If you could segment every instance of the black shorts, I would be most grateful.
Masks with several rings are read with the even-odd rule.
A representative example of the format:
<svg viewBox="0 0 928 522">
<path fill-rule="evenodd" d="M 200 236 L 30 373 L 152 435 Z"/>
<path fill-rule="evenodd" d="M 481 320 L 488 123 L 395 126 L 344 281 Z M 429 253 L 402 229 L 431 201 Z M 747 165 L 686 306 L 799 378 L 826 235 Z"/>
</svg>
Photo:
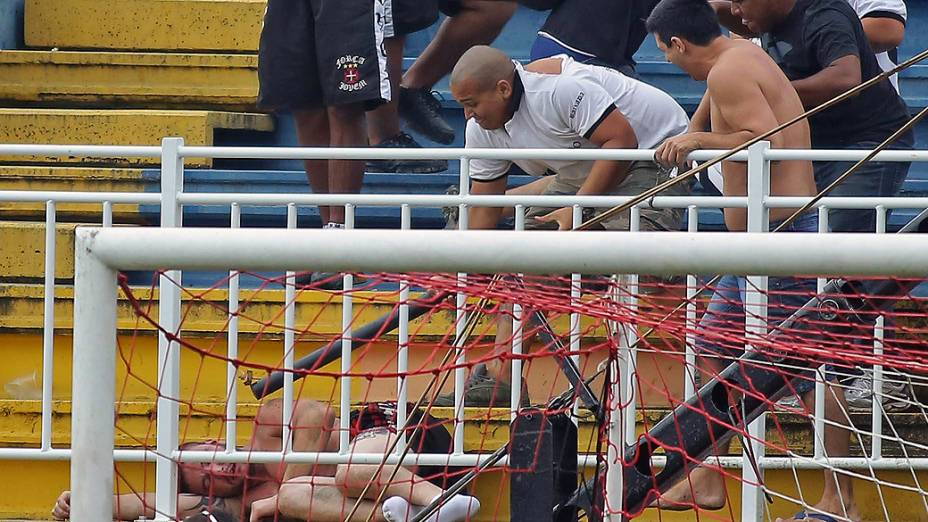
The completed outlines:
<svg viewBox="0 0 928 522">
<path fill-rule="evenodd" d="M 428 414 L 424 414 L 421 410 L 412 410 L 412 404 L 407 404 L 410 420 L 406 431 L 409 436 L 410 453 L 433 453 L 450 454 L 453 448 L 452 439 L 444 422 Z M 349 418 L 349 428 L 352 439 L 358 434 L 367 430 L 383 428 L 395 433 L 396 419 L 395 403 L 391 402 L 367 403 L 362 409 L 352 411 Z M 450 486 L 453 472 L 444 466 L 418 466 L 417 475 L 444 489 Z"/>
<path fill-rule="evenodd" d="M 391 98 L 383 43 L 384 33 L 392 27 L 390 0 L 268 0 L 260 41 L 258 69 L 259 85 L 258 106 L 266 110 L 293 110 L 362 103 L 370 109 Z"/>
</svg>

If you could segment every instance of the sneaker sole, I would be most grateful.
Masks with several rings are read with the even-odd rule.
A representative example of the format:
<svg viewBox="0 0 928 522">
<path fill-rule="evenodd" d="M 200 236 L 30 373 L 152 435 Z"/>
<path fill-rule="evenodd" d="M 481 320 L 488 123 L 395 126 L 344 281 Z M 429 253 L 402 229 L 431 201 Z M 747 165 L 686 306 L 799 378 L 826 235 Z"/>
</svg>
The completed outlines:
<svg viewBox="0 0 928 522">
<path fill-rule="evenodd" d="M 443 167 L 428 167 L 416 166 L 412 167 L 404 165 L 398 165 L 391 168 L 387 168 L 380 166 L 365 166 L 365 172 L 380 173 L 400 173 L 425 174 L 440 173 L 448 170 L 448 166 L 447 164 Z"/>
</svg>

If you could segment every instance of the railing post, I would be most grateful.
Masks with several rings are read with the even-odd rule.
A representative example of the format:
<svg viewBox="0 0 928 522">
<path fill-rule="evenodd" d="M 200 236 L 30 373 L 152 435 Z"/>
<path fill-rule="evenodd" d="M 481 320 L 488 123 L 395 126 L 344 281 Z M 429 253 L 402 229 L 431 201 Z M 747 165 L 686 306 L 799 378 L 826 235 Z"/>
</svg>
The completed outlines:
<svg viewBox="0 0 928 522">
<path fill-rule="evenodd" d="M 159 333 L 158 364 L 159 393 L 157 403 L 157 446 L 155 507 L 158 519 L 170 520 L 176 518 L 177 474 L 177 465 L 172 456 L 178 447 L 179 385 L 180 355 L 178 342 L 163 333 Z M 179 155 L 179 149 L 184 143 L 182 138 L 163 138 L 162 143 L 161 174 L 161 227 L 177 228 L 182 226 L 182 210 L 177 197 L 183 190 L 184 167 L 183 160 Z M 169 270 L 159 278 L 159 322 L 166 332 L 170 332 L 175 336 L 179 336 L 180 308 L 180 291 L 181 271 Z"/>
<path fill-rule="evenodd" d="M 41 450 L 52 450 L 52 418 L 53 396 L 54 360 L 55 291 L 56 255 L 56 205 L 54 200 L 48 200 L 46 204 L 45 251 L 43 302 L 44 306 L 43 323 L 42 393 L 41 436 Z"/>
<path fill-rule="evenodd" d="M 746 446 L 742 452 L 742 521 L 763 521 L 764 506 L 762 486 L 764 477 L 761 462 L 764 456 L 764 446 L 762 442 L 765 436 L 766 414 L 762 415 L 747 426 Z M 747 218 L 747 232 L 752 233 L 767 233 L 769 229 L 769 216 L 765 200 L 769 194 L 770 164 L 764 154 L 771 147 L 769 142 L 761 141 L 748 148 L 747 195 L 748 199 Z M 744 307 L 745 317 L 746 340 L 765 335 L 767 328 L 766 324 L 767 310 L 767 276 L 748 276 Z"/>
</svg>

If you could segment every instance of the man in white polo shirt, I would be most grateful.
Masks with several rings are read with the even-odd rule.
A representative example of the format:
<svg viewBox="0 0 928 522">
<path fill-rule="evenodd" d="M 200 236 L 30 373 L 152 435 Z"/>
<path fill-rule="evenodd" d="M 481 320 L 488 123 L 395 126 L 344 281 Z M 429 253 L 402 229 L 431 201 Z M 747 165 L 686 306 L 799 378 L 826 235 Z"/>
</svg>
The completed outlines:
<svg viewBox="0 0 928 522">
<path fill-rule="evenodd" d="M 465 53 L 452 72 L 451 92 L 462 105 L 467 119 L 466 148 L 654 148 L 664 140 L 685 132 L 689 120 L 684 111 L 667 93 L 608 68 L 578 63 L 565 55 L 538 60 L 523 67 L 500 51 L 486 46 L 475 46 Z M 509 193 L 598 195 L 609 194 L 635 195 L 668 179 L 669 174 L 652 162 L 553 160 L 472 160 L 470 166 L 471 194 L 502 194 L 506 192 L 508 172 L 513 162 L 529 175 L 544 177 Z M 681 212 L 662 209 L 641 209 L 641 228 L 645 230 L 674 230 L 680 226 Z M 571 228 L 571 208 L 544 211 L 532 208 L 527 213 L 527 226 L 556 221 L 562 230 Z M 470 228 L 495 228 L 503 214 L 502 208 L 472 207 L 469 214 Z M 603 224 L 609 230 L 628 230 L 628 213 Z M 681 186 L 664 194 L 684 194 L 689 186 Z"/>
<path fill-rule="evenodd" d="M 688 119 L 683 109 L 666 93 L 609 68 L 578 63 L 565 54 L 538 60 L 523 67 L 500 51 L 486 46 L 475 46 L 463 55 L 452 72 L 451 92 L 464 109 L 467 120 L 466 143 L 467 148 L 652 149 L 666 139 L 687 131 Z M 507 193 L 554 195 L 636 195 L 669 179 L 670 173 L 651 161 L 589 161 L 553 160 L 471 160 L 470 165 L 471 193 L 475 195 L 498 195 L 506 193 L 508 173 L 513 162 L 528 174 L 542 178 Z M 472 405 L 509 404 L 508 357 L 502 356 L 483 367 L 475 368 L 466 388 L 465 400 Z M 552 208 L 531 207 L 526 210 L 526 228 L 572 228 L 572 207 Z M 645 208 L 640 211 L 640 229 L 649 231 L 678 230 L 682 220 L 682 210 Z M 495 229 L 504 215 L 511 215 L 512 209 L 473 207 L 469 210 L 469 229 Z M 629 230 L 629 212 L 604 221 L 603 227 L 608 230 Z M 684 181 L 661 194 L 682 195 L 689 191 L 689 184 Z M 509 349 L 504 328 L 499 328 L 497 338 L 500 351 Z M 606 209 L 589 210 L 584 213 L 584 220 Z"/>
</svg>

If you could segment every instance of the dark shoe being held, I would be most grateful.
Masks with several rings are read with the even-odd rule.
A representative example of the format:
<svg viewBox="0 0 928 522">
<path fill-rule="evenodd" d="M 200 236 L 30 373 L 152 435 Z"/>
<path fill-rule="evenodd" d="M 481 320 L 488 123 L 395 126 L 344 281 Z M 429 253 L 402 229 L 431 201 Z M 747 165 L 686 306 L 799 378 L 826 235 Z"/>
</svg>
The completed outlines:
<svg viewBox="0 0 928 522">
<path fill-rule="evenodd" d="M 454 129 L 441 117 L 441 102 L 431 90 L 426 88 L 420 89 L 413 89 L 400 87 L 399 94 L 398 110 L 401 117 L 406 121 L 410 128 L 436 142 L 443 144 L 451 144 L 455 137 Z"/>
<path fill-rule="evenodd" d="M 344 281 L 342 273 L 322 272 L 310 272 L 295 276 L 295 287 L 302 290 L 319 290 L 338 291 L 342 290 Z M 359 290 L 366 289 L 375 283 L 362 276 L 355 275 L 353 282 L 353 290 Z"/>
<path fill-rule="evenodd" d="M 506 381 L 499 381 L 489 375 L 485 364 L 477 364 L 464 386 L 464 406 L 509 408 L 511 402 L 511 384 Z M 438 396 L 432 404 L 437 407 L 454 407 L 454 392 L 447 394 Z M 524 407 L 529 405 L 529 399 L 527 389 L 523 383 L 520 406 Z"/>
<path fill-rule="evenodd" d="M 377 159 L 367 161 L 365 170 L 369 172 L 410 173 L 435 173 L 444 171 L 448 169 L 448 161 L 440 159 L 423 159 L 419 160 L 405 159 Z M 401 133 L 371 147 L 386 148 L 404 148 L 421 149 L 422 147 L 413 137 L 406 133 Z"/>
<path fill-rule="evenodd" d="M 449 230 L 457 230 L 459 227 L 459 221 L 460 207 L 456 205 L 445 207 L 441 209 L 443 217 L 445 218 L 446 222 L 444 229 Z M 460 191 L 458 185 L 451 185 L 445 192 L 446 195 L 459 195 Z M 484 367 L 485 370 L 485 365 L 479 365 Z"/>
</svg>

